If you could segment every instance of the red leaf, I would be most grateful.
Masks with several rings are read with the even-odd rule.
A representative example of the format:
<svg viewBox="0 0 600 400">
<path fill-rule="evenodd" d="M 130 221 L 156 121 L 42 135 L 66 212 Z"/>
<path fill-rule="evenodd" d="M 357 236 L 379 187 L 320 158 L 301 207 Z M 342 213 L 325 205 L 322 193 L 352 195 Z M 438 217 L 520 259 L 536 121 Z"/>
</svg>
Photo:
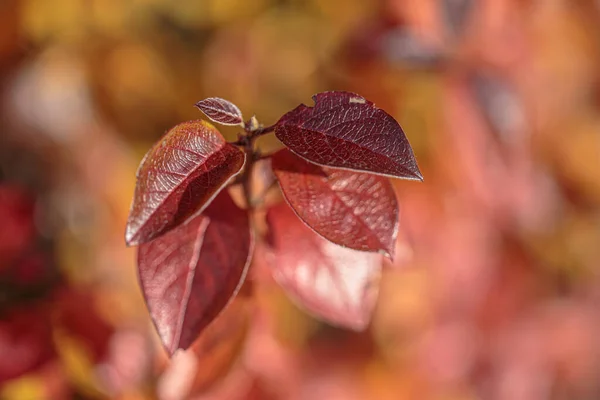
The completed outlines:
<svg viewBox="0 0 600 400">
<path fill-rule="evenodd" d="M 316 234 L 300 221 L 284 202 L 268 210 L 267 216 L 270 232 L 270 240 L 273 251 L 271 263 L 275 280 L 283 287 L 290 297 L 311 313 L 333 324 L 357 330 L 364 330 L 369 322 L 377 298 L 382 259 L 380 255 L 352 250 L 336 245 Z"/>
<path fill-rule="evenodd" d="M 28 306 L 22 305 L 16 308 L 11 309 L 8 313 L 4 313 L 0 319 L 0 386 L 6 381 L 35 370 L 55 356 L 52 340 L 52 329 L 49 310 L 46 306 L 32 305 Z"/>
<path fill-rule="evenodd" d="M 192 350 L 202 366 L 197 372 L 191 391 L 195 393 L 205 392 L 217 382 L 225 377 L 239 358 L 248 334 L 251 320 L 251 303 L 247 300 L 238 295 L 215 322 L 208 327 L 194 344 Z"/>
<path fill-rule="evenodd" d="M 54 314 L 58 323 L 62 329 L 72 337 L 86 345 L 86 349 L 90 351 L 94 361 L 98 361 L 105 357 L 108 351 L 111 338 L 115 330 L 101 317 L 95 304 L 94 292 L 90 289 L 77 290 L 72 288 L 65 288 L 58 293 Z"/>
<path fill-rule="evenodd" d="M 226 184 L 234 176 L 239 173 L 244 164 L 245 156 L 243 152 L 233 145 L 226 143 L 222 135 L 209 123 L 202 121 L 190 121 L 175 126 L 146 155 L 137 171 L 137 184 L 126 230 L 126 241 L 128 245 L 134 245 L 150 241 L 183 223 L 194 213 L 199 213 Z"/>
<path fill-rule="evenodd" d="M 215 97 L 211 97 L 198 102 L 194 105 L 201 110 L 205 115 L 213 121 L 225 125 L 243 125 L 243 117 L 241 112 L 237 106 L 227 100 Z"/>
<path fill-rule="evenodd" d="M 34 218 L 35 206 L 34 201 L 21 187 L 5 184 L 1 184 L 0 190 L 0 271 L 11 264 L 27 247 L 34 240 L 35 230 L 35 222 Z"/>
<path fill-rule="evenodd" d="M 285 198 L 294 211 L 307 225 L 325 238 L 335 243 L 352 249 L 364 251 L 379 251 L 392 258 L 398 229 L 398 206 L 393 188 L 387 178 L 363 173 L 358 173 L 323 167 L 307 162 L 285 149 L 276 153 L 272 159 L 272 166 Z"/>
<path fill-rule="evenodd" d="M 236 294 L 243 282 L 250 259 L 253 240 L 246 211 L 239 208 L 234 204 L 228 193 L 224 192 L 218 195 L 205 212 L 165 235 L 149 243 L 141 245 L 138 252 L 138 264 L 140 281 L 151 316 L 166 349 L 171 355 L 179 348 L 188 348 L 196 338 L 223 309 Z"/>
<path fill-rule="evenodd" d="M 346 92 L 324 92 L 313 96 L 315 107 L 308 107 L 303 104 L 283 116 L 275 126 L 275 134 L 285 145 L 298 155 L 312 162 L 320 165 L 367 172 L 400 178 L 423 180 L 417 164 L 412 149 L 399 124 L 387 113 L 357 94 Z"/>
</svg>

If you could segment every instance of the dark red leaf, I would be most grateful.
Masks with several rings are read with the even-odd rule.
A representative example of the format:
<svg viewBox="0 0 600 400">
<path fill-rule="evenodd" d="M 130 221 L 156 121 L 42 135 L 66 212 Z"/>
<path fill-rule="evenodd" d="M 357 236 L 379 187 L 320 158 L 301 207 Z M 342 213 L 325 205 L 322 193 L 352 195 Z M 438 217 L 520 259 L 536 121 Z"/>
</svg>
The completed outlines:
<svg viewBox="0 0 600 400">
<path fill-rule="evenodd" d="M 272 166 L 285 198 L 294 211 L 307 225 L 325 238 L 335 243 L 352 249 L 364 251 L 378 251 L 391 258 L 393 254 L 398 228 L 398 206 L 394 191 L 388 179 L 384 177 L 323 167 L 308 162 L 296 156 L 285 148 L 272 156 Z"/>
<path fill-rule="evenodd" d="M 240 356 L 246 340 L 250 325 L 252 308 L 250 302 L 238 295 L 214 323 L 207 328 L 193 345 L 191 349 L 203 367 L 198 369 L 191 391 L 193 393 L 205 392 L 217 382 L 226 376 Z"/>
<path fill-rule="evenodd" d="M 207 98 L 195 104 L 205 115 L 213 121 L 225 125 L 243 125 L 243 117 L 241 112 L 237 106 L 227 100 L 215 97 Z"/>
<path fill-rule="evenodd" d="M 271 263 L 274 278 L 294 301 L 311 313 L 333 324 L 357 330 L 364 330 L 369 323 L 378 293 L 382 259 L 381 255 L 367 252 L 360 252 L 342 247 L 327 240 L 316 234 L 297 218 L 290 208 L 284 202 L 268 210 L 267 219 L 270 231 L 270 243 L 273 249 Z"/>
<path fill-rule="evenodd" d="M 140 281 L 151 316 L 166 349 L 171 354 L 179 348 L 188 348 L 196 338 L 223 309 L 236 294 L 243 282 L 250 258 L 253 241 L 247 212 L 237 207 L 227 192 L 221 192 L 205 211 L 205 212 L 154 241 L 141 245 L 138 252 L 138 264 Z"/>
<path fill-rule="evenodd" d="M 244 164 L 245 157 L 243 152 L 233 145 L 226 143 L 222 135 L 209 123 L 202 121 L 190 121 L 175 126 L 146 155 L 137 172 L 137 183 L 126 231 L 126 241 L 128 245 L 134 245 L 150 241 L 183 223 L 195 213 L 199 213 L 226 184 L 232 177 L 239 173 Z"/>
<path fill-rule="evenodd" d="M 412 149 L 401 127 L 390 115 L 359 95 L 347 92 L 325 92 L 312 96 L 316 106 L 310 108 L 303 104 L 283 116 L 276 124 L 275 131 L 277 137 L 296 154 L 312 162 L 320 165 L 367 172 L 400 178 L 422 180 L 422 176 L 417 165 Z"/>
<path fill-rule="evenodd" d="M 21 187 L 3 184 L 0 189 L 0 271 L 11 264 L 26 248 L 34 240 L 35 230 L 35 223 L 34 216 L 35 206 L 34 201 Z"/>
<path fill-rule="evenodd" d="M 38 368 L 55 356 L 52 338 L 52 328 L 50 318 L 50 310 L 46 307 L 38 305 L 22 306 L 11 309 L 9 313 L 4 313 L 0 319 L 0 386 L 6 381 L 20 376 Z"/>
</svg>

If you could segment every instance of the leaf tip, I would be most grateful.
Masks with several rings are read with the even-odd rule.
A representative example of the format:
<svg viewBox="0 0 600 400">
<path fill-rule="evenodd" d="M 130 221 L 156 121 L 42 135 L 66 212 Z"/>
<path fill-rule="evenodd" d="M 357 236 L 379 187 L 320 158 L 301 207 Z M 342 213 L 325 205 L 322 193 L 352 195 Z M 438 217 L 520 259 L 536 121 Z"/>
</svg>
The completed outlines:
<svg viewBox="0 0 600 400">
<path fill-rule="evenodd" d="M 139 243 L 136 237 L 135 232 L 131 229 L 130 225 L 127 225 L 125 233 L 125 243 L 127 247 L 130 247 L 138 245 Z"/>
<path fill-rule="evenodd" d="M 372 316 L 372 312 L 364 312 L 359 315 L 355 315 L 351 318 L 344 321 L 330 322 L 332 325 L 347 329 L 359 333 L 364 332 L 370 327 Z"/>
<path fill-rule="evenodd" d="M 171 358 L 176 357 L 178 354 L 186 352 L 191 345 L 192 345 L 193 341 L 190 344 L 189 340 L 182 339 L 181 336 L 179 339 L 168 335 L 163 335 L 161 332 L 160 337 L 161 341 L 166 352 L 170 359 Z"/>
<path fill-rule="evenodd" d="M 393 261 L 394 256 L 393 252 L 393 248 L 391 249 L 380 249 L 378 252 L 380 255 L 390 260 L 391 261 Z"/>
<path fill-rule="evenodd" d="M 415 173 L 415 177 L 421 182 L 425 181 L 424 180 L 424 178 L 422 174 L 418 168 L 417 168 Z"/>
<path fill-rule="evenodd" d="M 169 358 L 172 359 L 178 355 L 179 354 L 185 352 L 186 349 L 183 348 L 179 346 L 175 343 L 170 344 L 170 345 L 165 343 L 165 349 Z"/>
<path fill-rule="evenodd" d="M 367 330 L 370 324 L 370 318 L 366 318 L 355 321 L 351 325 L 350 323 L 347 327 L 353 331 L 359 333 L 363 332 Z"/>
<path fill-rule="evenodd" d="M 415 161 L 413 157 L 413 166 L 409 167 L 408 170 L 409 176 L 404 176 L 405 179 L 413 180 L 422 182 L 424 181 L 424 177 L 416 163 L 416 159 Z"/>
</svg>

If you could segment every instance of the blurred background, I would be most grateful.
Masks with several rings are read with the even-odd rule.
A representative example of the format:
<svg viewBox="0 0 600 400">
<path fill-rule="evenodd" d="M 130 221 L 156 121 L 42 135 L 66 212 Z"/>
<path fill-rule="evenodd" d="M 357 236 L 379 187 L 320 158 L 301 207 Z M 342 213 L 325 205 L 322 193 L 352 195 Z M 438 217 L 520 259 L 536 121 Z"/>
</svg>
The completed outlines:
<svg viewBox="0 0 600 400">
<path fill-rule="evenodd" d="M 398 399 L 485 400 L 600 399 L 600 2 L 591 0 L 55 0 L 0 0 L 0 400 L 124 399 L 263 399 L 394 400 Z M 295 307 L 266 274 L 254 273 L 256 298 L 239 297 L 189 352 L 168 363 L 154 333 L 136 279 L 135 250 L 124 246 L 124 229 L 135 182 L 135 170 L 144 153 L 168 128 L 182 121 L 203 117 L 192 105 L 203 97 L 218 96 L 235 102 L 248 118 L 254 114 L 268 125 L 318 91 L 354 90 L 390 113 L 401 123 L 415 151 L 425 183 L 393 181 L 401 204 L 401 230 L 394 263 L 386 264 L 378 305 L 369 331 L 359 334 L 333 328 L 312 318 Z M 279 146 L 273 138 L 260 143 L 267 151 Z M 236 130 L 222 129 L 232 139 Z"/>
</svg>

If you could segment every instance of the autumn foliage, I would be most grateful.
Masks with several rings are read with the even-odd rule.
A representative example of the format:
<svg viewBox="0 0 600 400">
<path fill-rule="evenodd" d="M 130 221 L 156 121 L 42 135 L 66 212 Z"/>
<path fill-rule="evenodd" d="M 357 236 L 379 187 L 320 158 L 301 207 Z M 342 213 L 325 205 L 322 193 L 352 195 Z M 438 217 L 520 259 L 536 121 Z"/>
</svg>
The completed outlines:
<svg viewBox="0 0 600 400">
<path fill-rule="evenodd" d="M 215 127 L 203 121 L 185 122 L 171 129 L 145 156 L 138 170 L 136 189 L 126 230 L 126 244 L 138 246 L 138 267 L 141 286 L 152 318 L 167 351 L 172 354 L 179 348 L 187 349 L 237 294 L 244 282 L 251 259 L 256 234 L 250 222 L 255 203 L 262 201 L 252 197 L 252 169 L 258 158 L 271 158 L 273 173 L 287 203 L 269 207 L 266 212 L 269 252 L 273 277 L 298 304 L 315 315 L 333 324 L 361 331 L 368 325 L 376 298 L 383 255 L 392 258 L 398 230 L 398 204 L 388 177 L 422 180 L 413 152 L 400 126 L 390 115 L 359 95 L 347 92 L 326 92 L 314 95 L 315 107 L 300 106 L 281 117 L 274 126 L 262 127 L 254 117 L 245 123 L 238 107 L 222 98 L 209 98 L 195 104 L 212 122 L 243 127 L 237 141 L 228 144 Z M 259 154 L 253 143 L 257 138 L 273 131 L 286 147 L 272 155 Z M 244 186 L 246 209 L 241 209 L 223 189 L 236 184 Z"/>
<path fill-rule="evenodd" d="M 188 1 L 0 0 L 0 399 L 5 400 L 413 400 L 600 400 L 600 134 L 600 2 L 596 0 L 192 0 Z M 395 141 L 385 135 L 367 135 L 369 128 L 395 126 L 387 114 L 402 125 L 424 178 L 420 183 L 401 154 L 403 135 Z M 365 136 L 378 149 L 339 145 Z M 331 90 L 357 93 L 330 98 L 311 95 Z M 147 191 L 135 210 L 129 209 L 136 191 Z M 135 174 L 146 152 L 146 168 Z M 355 167 L 379 167 L 375 174 Z M 126 228 L 130 212 L 137 222 Z M 344 115 L 350 103 L 356 113 Z M 410 179 L 394 179 L 396 171 Z"/>
</svg>

